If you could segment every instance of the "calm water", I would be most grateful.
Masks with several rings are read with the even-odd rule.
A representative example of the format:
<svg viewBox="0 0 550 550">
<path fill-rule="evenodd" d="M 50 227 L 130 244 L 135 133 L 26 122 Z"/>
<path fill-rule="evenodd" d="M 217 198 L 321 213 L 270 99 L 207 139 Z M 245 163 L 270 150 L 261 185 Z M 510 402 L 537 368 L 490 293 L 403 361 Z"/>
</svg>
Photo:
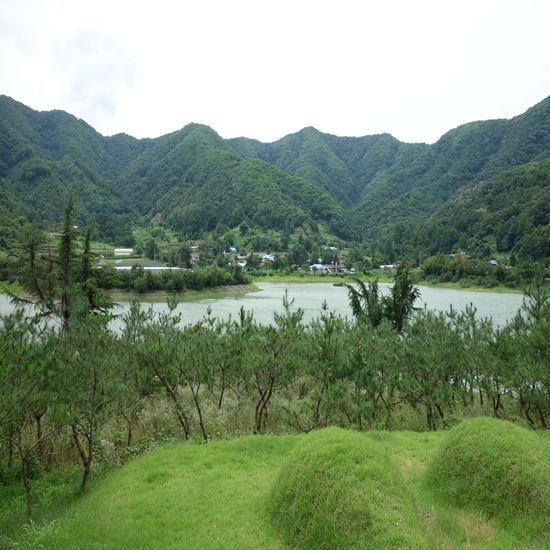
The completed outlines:
<svg viewBox="0 0 550 550">
<path fill-rule="evenodd" d="M 257 322 L 264 324 L 272 323 L 275 312 L 283 312 L 283 298 L 286 291 L 290 300 L 294 300 L 293 308 L 301 307 L 304 311 L 304 321 L 308 322 L 312 319 L 320 316 L 323 302 L 327 304 L 329 310 L 339 315 L 351 317 L 351 310 L 349 306 L 347 292 L 344 287 L 337 287 L 330 283 L 315 283 L 310 284 L 257 282 L 258 291 L 234 297 L 226 297 L 181 303 L 178 309 L 184 324 L 194 323 L 206 316 L 209 307 L 211 311 L 211 316 L 224 319 L 237 317 L 241 306 L 247 311 L 252 311 Z M 495 325 L 503 326 L 515 315 L 522 305 L 523 295 L 518 293 L 498 293 L 448 289 L 422 286 L 420 299 L 416 305 L 430 309 L 447 311 L 451 306 L 460 312 L 472 303 L 477 309 L 479 317 L 490 317 Z M 0 295 L 0 313 L 7 313 L 13 309 L 6 295 Z M 156 312 L 167 309 L 165 303 L 155 303 L 151 305 Z M 124 313 L 129 307 L 129 303 L 122 303 L 115 313 Z M 380 283 L 380 288 L 385 292 L 392 285 Z M 114 321 L 116 327 L 121 322 Z"/>
</svg>

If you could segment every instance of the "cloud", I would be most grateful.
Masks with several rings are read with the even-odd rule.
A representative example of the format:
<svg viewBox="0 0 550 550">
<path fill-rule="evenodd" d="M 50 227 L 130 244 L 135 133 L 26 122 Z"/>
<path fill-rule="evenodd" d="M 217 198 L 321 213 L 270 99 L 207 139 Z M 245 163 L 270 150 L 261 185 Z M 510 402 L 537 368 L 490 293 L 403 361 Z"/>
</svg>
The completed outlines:
<svg viewBox="0 0 550 550">
<path fill-rule="evenodd" d="M 55 42 L 53 49 L 53 68 L 62 89 L 60 90 L 65 104 L 72 105 L 84 119 L 88 115 L 89 119 L 100 122 L 114 116 L 118 110 L 121 99 L 136 83 L 136 65 L 131 55 L 117 39 L 107 32 L 100 29 L 85 29 L 80 31 L 73 37 Z"/>
<path fill-rule="evenodd" d="M 84 119 L 105 136 L 122 131 L 138 137 L 154 137 L 177 130 L 191 121 L 209 125 L 226 138 L 242 135 L 268 142 L 311 125 L 322 131 L 339 135 L 363 135 L 388 132 L 402 141 L 434 141 L 451 128 L 473 120 L 516 116 L 548 95 L 550 87 L 550 35 L 546 28 L 550 13 L 548 0 L 464 0 L 454 3 L 431 0 L 376 2 L 368 0 L 200 0 L 158 0 L 147 4 L 120 0 L 17 0 L 0 0 L 0 91 L 36 109 L 62 109 Z"/>
</svg>

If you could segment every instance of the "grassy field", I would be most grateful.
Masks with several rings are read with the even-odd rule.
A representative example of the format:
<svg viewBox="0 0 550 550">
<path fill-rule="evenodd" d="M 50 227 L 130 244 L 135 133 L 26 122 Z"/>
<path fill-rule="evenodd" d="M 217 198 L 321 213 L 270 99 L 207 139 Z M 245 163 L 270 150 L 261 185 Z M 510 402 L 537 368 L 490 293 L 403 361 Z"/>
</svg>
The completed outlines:
<svg viewBox="0 0 550 550">
<path fill-rule="evenodd" d="M 476 548 L 481 549 L 550 548 L 550 535 L 546 525 L 550 514 L 550 438 L 506 422 L 490 419 L 472 419 L 447 432 L 429 433 L 397 432 L 353 432 L 332 428 L 305 435 L 271 436 L 250 436 L 230 441 L 165 445 L 136 459 L 93 484 L 85 497 L 73 497 L 70 505 L 59 506 L 56 513 L 0 539 L 6 548 L 135 549 L 146 548 L 173 549 L 394 548 Z"/>
</svg>

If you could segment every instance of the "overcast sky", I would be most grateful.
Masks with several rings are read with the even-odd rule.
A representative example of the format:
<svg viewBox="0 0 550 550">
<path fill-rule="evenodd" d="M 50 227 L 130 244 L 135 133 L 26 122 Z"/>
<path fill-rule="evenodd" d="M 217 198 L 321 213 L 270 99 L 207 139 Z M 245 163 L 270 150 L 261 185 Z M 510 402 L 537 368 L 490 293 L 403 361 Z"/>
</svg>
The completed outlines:
<svg viewBox="0 0 550 550">
<path fill-rule="evenodd" d="M 156 137 L 179 129 L 192 121 L 209 125 L 224 138 L 244 136 L 268 143 L 308 126 L 339 136 L 362 136 L 387 132 L 402 141 L 432 143 L 450 129 L 469 121 L 515 117 L 550 95 L 550 0 L 180 0 L 129 1 L 121 0 L 0 0 L 0 92 L 38 110 L 62 109 L 84 120 L 105 136 L 124 132 L 136 137 Z"/>
</svg>

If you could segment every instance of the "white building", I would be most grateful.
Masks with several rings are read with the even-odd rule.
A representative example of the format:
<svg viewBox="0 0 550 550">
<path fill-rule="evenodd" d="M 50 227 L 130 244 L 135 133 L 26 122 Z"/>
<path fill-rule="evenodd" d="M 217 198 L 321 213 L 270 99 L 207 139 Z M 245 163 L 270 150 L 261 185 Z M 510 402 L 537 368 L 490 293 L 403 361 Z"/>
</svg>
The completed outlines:
<svg viewBox="0 0 550 550">
<path fill-rule="evenodd" d="M 114 251 L 114 255 L 115 257 L 126 256 L 130 256 L 134 253 L 132 248 L 115 248 Z"/>
</svg>

